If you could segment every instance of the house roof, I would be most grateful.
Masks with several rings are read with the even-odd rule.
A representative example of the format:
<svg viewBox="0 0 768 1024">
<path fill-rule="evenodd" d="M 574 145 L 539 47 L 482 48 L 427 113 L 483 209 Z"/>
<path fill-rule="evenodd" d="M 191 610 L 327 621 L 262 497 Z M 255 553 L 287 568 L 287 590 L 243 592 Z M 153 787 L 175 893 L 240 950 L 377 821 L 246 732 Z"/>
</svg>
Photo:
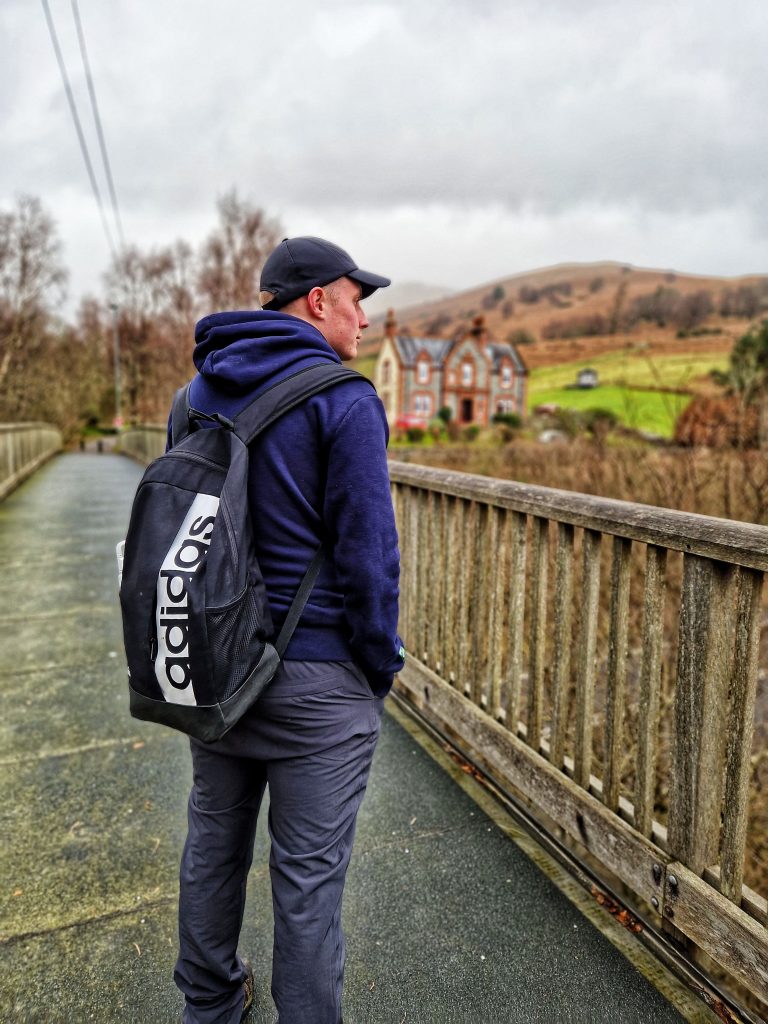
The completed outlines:
<svg viewBox="0 0 768 1024">
<path fill-rule="evenodd" d="M 517 350 L 513 345 L 506 343 L 493 342 L 486 346 L 486 351 L 491 357 L 494 371 L 498 371 L 499 366 L 501 359 L 508 358 L 512 361 L 516 371 L 519 374 L 526 374 L 527 370 Z"/>
<path fill-rule="evenodd" d="M 414 366 L 419 352 L 426 351 L 433 365 L 437 367 L 441 367 L 452 344 L 450 340 L 435 338 L 428 338 L 412 337 L 408 335 L 398 335 L 393 339 L 397 350 L 405 366 Z"/>
<path fill-rule="evenodd" d="M 414 368 L 418 356 L 423 350 L 427 353 L 433 366 L 441 369 L 455 341 L 446 339 L 436 338 L 413 337 L 409 335 L 396 335 L 393 340 L 397 352 L 404 366 Z M 526 374 L 527 370 L 516 348 L 508 343 L 495 342 L 485 345 L 485 352 L 491 359 L 494 372 L 498 372 L 501 359 L 506 358 L 511 360 L 517 373 L 521 375 Z"/>
</svg>

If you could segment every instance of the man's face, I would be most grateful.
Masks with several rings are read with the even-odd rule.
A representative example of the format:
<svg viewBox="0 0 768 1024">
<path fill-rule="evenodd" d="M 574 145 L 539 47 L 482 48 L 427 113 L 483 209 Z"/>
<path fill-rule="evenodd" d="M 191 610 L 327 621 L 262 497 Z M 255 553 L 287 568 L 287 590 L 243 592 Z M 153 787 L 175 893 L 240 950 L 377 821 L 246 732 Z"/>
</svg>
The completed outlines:
<svg viewBox="0 0 768 1024">
<path fill-rule="evenodd" d="M 355 358 L 362 333 L 369 323 L 360 304 L 361 294 L 361 286 L 345 276 L 327 288 L 328 297 L 327 316 L 321 328 L 321 332 L 329 344 L 344 362 Z"/>
</svg>

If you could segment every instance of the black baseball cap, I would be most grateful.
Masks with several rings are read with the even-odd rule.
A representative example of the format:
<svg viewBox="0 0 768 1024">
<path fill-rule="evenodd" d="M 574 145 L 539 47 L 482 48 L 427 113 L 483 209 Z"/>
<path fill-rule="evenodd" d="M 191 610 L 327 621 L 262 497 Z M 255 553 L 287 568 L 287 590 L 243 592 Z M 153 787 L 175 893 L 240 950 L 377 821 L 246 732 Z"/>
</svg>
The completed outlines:
<svg viewBox="0 0 768 1024">
<path fill-rule="evenodd" d="M 318 237 L 302 236 L 294 238 L 285 238 L 271 253 L 262 270 L 260 281 L 260 291 L 269 293 L 273 296 L 262 307 L 268 310 L 277 310 L 295 299 L 307 294 L 312 288 L 326 285 L 344 276 L 349 277 L 361 286 L 362 298 L 366 298 L 379 288 L 388 287 L 392 281 L 388 278 L 359 269 L 348 253 L 337 245 Z"/>
</svg>

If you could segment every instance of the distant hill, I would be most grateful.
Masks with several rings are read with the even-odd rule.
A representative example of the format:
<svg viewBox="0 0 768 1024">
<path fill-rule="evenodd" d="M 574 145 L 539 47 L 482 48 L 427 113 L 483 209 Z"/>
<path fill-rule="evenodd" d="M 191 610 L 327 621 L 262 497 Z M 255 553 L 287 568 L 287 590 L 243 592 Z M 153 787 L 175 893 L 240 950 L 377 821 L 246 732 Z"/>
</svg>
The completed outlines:
<svg viewBox="0 0 768 1024">
<path fill-rule="evenodd" d="M 529 368 L 592 358 L 602 353 L 631 348 L 654 352 L 727 352 L 755 317 L 768 314 L 768 276 L 755 275 L 736 278 L 708 277 L 684 274 L 676 271 L 640 268 L 613 262 L 565 264 L 515 275 L 444 297 L 398 306 L 396 292 L 387 290 L 379 294 L 386 305 L 394 308 L 399 330 L 408 330 L 412 335 L 450 338 L 467 328 L 475 315 L 484 314 L 490 335 L 498 339 L 516 341 Z M 375 355 L 381 343 L 385 316 L 374 317 L 360 355 Z"/>
<path fill-rule="evenodd" d="M 450 288 L 416 282 L 402 282 L 378 291 L 364 302 L 365 313 L 371 318 L 383 317 L 389 308 L 402 309 L 445 299 L 454 294 L 454 290 Z"/>
</svg>

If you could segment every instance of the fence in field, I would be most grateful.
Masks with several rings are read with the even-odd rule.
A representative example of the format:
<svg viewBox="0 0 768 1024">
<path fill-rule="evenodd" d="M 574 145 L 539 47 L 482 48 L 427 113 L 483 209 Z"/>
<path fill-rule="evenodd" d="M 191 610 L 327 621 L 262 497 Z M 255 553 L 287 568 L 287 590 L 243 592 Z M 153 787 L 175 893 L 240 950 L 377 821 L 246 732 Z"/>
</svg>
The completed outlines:
<svg viewBox="0 0 768 1024">
<path fill-rule="evenodd" d="M 755 737 L 763 574 L 768 568 L 768 528 L 658 508 L 392 461 L 390 472 L 402 554 L 401 630 L 410 654 L 396 687 L 399 695 L 493 780 L 525 802 L 539 826 L 583 855 L 593 874 L 624 886 L 636 910 L 675 950 L 733 980 L 768 1005 L 768 909 L 754 831 L 759 823 Z M 146 462 L 164 450 L 165 427 L 128 430 L 121 439 L 123 450 Z M 766 727 L 768 707 L 757 718 Z"/>
<path fill-rule="evenodd" d="M 21 423 L 19 424 L 0 424 L 0 501 L 4 498 L 28 476 L 62 447 L 62 436 L 57 428 L 45 423 Z"/>
</svg>

